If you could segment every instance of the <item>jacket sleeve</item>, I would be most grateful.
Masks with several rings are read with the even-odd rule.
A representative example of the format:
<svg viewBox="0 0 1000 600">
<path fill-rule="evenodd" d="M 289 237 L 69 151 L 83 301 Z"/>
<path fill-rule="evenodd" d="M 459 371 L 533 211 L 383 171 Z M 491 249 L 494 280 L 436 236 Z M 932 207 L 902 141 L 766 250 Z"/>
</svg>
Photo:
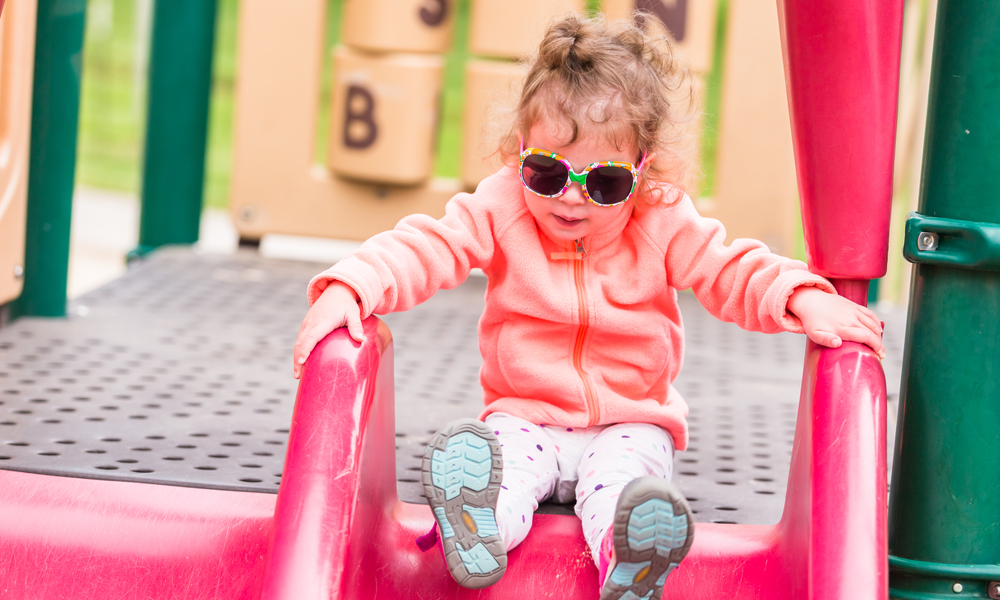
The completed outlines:
<svg viewBox="0 0 1000 600">
<path fill-rule="evenodd" d="M 687 196 L 666 210 L 668 241 L 665 260 L 668 283 L 678 289 L 691 288 L 700 302 L 715 318 L 734 323 L 745 329 L 770 333 L 781 331 L 804 332 L 800 320 L 786 310 L 788 299 L 798 286 L 814 286 L 829 293 L 837 293 L 829 281 L 808 271 L 806 263 L 772 254 L 762 242 L 749 239 L 737 239 L 727 246 L 725 229 L 719 221 L 700 216 Z"/>
<path fill-rule="evenodd" d="M 353 288 L 359 295 L 363 319 L 374 313 L 382 314 L 407 310 L 427 300 L 439 289 L 451 289 L 464 281 L 472 268 L 484 268 L 491 261 L 494 250 L 494 216 L 489 209 L 489 184 L 487 179 L 474 194 L 459 193 L 447 203 L 445 216 L 440 221 L 419 213 L 405 217 L 391 230 L 373 236 L 356 251 L 310 281 L 307 293 L 310 306 L 316 301 L 332 280 L 339 280 Z"/>
</svg>

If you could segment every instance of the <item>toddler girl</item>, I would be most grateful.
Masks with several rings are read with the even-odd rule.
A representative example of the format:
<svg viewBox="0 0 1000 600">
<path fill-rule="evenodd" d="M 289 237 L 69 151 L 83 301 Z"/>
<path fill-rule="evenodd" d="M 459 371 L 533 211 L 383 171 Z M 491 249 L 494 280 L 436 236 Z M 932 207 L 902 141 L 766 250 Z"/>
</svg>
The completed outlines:
<svg viewBox="0 0 1000 600">
<path fill-rule="evenodd" d="M 670 56 L 667 41 L 652 41 L 633 25 L 569 16 L 549 27 L 526 80 L 511 130 L 499 148 L 508 165 L 481 183 L 475 193 L 454 196 L 440 221 L 420 214 L 407 217 L 310 282 L 307 295 L 311 304 L 295 346 L 295 376 L 315 344 L 332 330 L 346 325 L 355 341 L 362 338 L 361 320 L 372 314 L 406 310 L 465 280 L 472 268 L 481 268 L 489 280 L 479 331 L 485 408 L 479 419 L 455 421 L 433 437 L 424 459 L 424 484 L 450 573 L 465 587 L 480 588 L 498 581 L 506 569 L 506 553 L 529 535 L 533 512 L 542 500 L 573 501 L 600 575 L 601 599 L 660 598 L 666 577 L 689 550 L 695 532 L 687 502 L 670 482 L 674 451 L 687 447 L 687 405 L 672 386 L 683 361 L 683 327 L 675 294 L 688 287 L 714 316 L 753 331 L 802 331 L 817 343 L 836 348 L 844 340 L 866 343 L 883 356 L 880 322 L 872 312 L 837 295 L 829 282 L 809 272 L 803 263 L 774 255 L 761 243 L 740 238 L 727 247 L 721 223 L 700 216 L 676 183 L 686 168 L 676 143 L 679 120 L 669 103 L 686 77 Z"/>
</svg>

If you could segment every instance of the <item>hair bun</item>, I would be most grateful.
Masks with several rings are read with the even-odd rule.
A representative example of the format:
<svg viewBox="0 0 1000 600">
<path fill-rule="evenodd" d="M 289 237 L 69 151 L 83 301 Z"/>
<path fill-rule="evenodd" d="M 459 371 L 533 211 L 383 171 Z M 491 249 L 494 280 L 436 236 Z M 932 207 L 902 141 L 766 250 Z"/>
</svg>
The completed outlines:
<svg viewBox="0 0 1000 600">
<path fill-rule="evenodd" d="M 593 52 L 591 48 L 593 35 L 588 29 L 592 29 L 593 24 L 585 21 L 576 15 L 569 15 L 550 28 L 540 45 L 538 53 L 538 61 L 546 67 L 553 70 L 566 69 L 572 71 L 588 70 L 592 62 Z"/>
</svg>

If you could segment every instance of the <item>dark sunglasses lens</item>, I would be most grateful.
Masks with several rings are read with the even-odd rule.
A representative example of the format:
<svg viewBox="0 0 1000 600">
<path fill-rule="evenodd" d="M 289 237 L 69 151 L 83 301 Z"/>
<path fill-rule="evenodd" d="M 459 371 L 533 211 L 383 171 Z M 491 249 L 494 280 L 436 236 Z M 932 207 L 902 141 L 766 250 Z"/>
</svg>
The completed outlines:
<svg viewBox="0 0 1000 600">
<path fill-rule="evenodd" d="M 533 154 L 523 159 L 521 174 L 523 182 L 529 190 L 540 195 L 554 195 L 560 193 L 566 185 L 568 172 L 564 164 L 559 161 L 549 157 Z"/>
<path fill-rule="evenodd" d="M 631 171 L 622 167 L 610 166 L 595 168 L 589 172 L 586 180 L 587 192 L 596 203 L 604 205 L 610 205 L 622 202 L 629 196 L 633 186 L 633 176 Z"/>
</svg>

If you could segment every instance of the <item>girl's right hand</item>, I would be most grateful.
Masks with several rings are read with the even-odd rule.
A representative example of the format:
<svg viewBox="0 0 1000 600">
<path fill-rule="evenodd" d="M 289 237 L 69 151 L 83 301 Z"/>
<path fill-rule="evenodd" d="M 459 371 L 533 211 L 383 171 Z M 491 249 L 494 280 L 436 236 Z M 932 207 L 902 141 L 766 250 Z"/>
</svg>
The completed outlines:
<svg viewBox="0 0 1000 600">
<path fill-rule="evenodd" d="M 303 365 L 316 344 L 332 331 L 346 325 L 351 336 L 356 342 L 362 342 L 364 338 L 358 295 L 351 287 L 339 281 L 332 281 L 309 310 L 301 326 L 294 348 L 293 358 L 294 362 L 294 375 L 296 379 L 300 377 Z"/>
<path fill-rule="evenodd" d="M 799 318 L 806 334 L 813 342 L 831 348 L 839 348 L 844 340 L 867 344 L 882 360 L 886 356 L 882 338 L 883 331 L 880 319 L 874 312 L 841 296 L 825 292 L 815 287 L 802 286 L 795 289 L 787 303 L 787 309 Z"/>
</svg>

